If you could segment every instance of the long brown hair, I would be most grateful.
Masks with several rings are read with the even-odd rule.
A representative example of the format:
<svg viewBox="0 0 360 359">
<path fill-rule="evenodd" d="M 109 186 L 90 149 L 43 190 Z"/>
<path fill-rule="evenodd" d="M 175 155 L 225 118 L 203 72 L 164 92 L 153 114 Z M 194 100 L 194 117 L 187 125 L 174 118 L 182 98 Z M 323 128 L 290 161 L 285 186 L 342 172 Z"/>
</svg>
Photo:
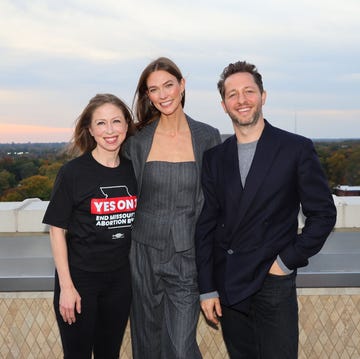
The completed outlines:
<svg viewBox="0 0 360 359">
<path fill-rule="evenodd" d="M 152 105 L 148 97 L 147 92 L 147 81 L 150 74 L 156 71 L 162 70 L 167 72 L 176 77 L 179 83 L 180 83 L 183 78 L 181 71 L 178 67 L 173 61 L 168 58 L 164 57 L 159 57 L 159 58 L 151 62 L 143 71 L 140 76 L 137 87 L 135 93 L 133 102 L 133 106 L 136 118 L 136 126 L 139 130 L 155 120 L 155 119 L 160 117 L 160 111 L 156 107 Z M 185 103 L 185 89 L 181 101 L 182 107 L 184 107 Z"/>
<path fill-rule="evenodd" d="M 127 105 L 120 99 L 114 95 L 110 94 L 98 94 L 92 98 L 77 119 L 73 137 L 69 147 L 69 153 L 74 156 L 88 152 L 90 152 L 96 147 L 97 143 L 91 135 L 89 129 L 94 111 L 101 106 L 105 104 L 112 104 L 119 108 L 122 111 L 128 125 L 128 128 L 126 138 L 135 133 L 135 127 L 131 111 Z"/>
</svg>

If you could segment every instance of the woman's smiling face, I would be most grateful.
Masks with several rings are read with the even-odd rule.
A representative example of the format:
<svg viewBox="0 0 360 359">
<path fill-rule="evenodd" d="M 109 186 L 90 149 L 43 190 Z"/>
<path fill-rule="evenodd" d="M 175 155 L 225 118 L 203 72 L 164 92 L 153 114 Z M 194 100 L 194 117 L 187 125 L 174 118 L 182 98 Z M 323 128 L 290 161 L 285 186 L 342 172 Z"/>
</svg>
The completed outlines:
<svg viewBox="0 0 360 359">
<path fill-rule="evenodd" d="M 147 94 L 150 100 L 153 104 L 162 114 L 166 115 L 170 115 L 176 111 L 179 107 L 182 107 L 181 102 L 182 98 L 182 94 L 185 88 L 185 83 L 184 78 L 179 82 L 175 76 L 166 71 L 160 70 L 151 73 L 147 80 Z"/>
</svg>

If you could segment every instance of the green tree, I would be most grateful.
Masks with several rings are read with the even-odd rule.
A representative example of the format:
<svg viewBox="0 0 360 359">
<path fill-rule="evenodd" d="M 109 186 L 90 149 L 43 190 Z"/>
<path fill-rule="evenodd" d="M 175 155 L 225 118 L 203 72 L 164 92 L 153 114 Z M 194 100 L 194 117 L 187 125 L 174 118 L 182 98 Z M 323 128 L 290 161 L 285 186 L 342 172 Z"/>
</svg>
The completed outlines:
<svg viewBox="0 0 360 359">
<path fill-rule="evenodd" d="M 360 149 L 359 149 L 352 152 L 349 157 L 347 163 L 346 171 L 345 172 L 346 184 L 355 186 L 360 185 Z"/>
<path fill-rule="evenodd" d="M 329 184 L 331 188 L 337 185 L 342 184 L 346 184 L 345 175 L 346 169 L 348 164 L 347 163 L 347 159 L 345 153 L 341 151 L 335 151 L 326 161 L 326 162 L 328 173 L 327 173 Z"/>
<path fill-rule="evenodd" d="M 48 164 L 50 163 L 46 162 L 39 168 L 39 174 L 48 177 L 53 183 L 59 170 L 63 164 L 64 163 L 59 162 L 55 162 Z"/>
<path fill-rule="evenodd" d="M 36 175 L 38 172 L 38 168 L 34 162 L 34 161 L 27 159 L 29 160 L 25 160 L 19 163 L 18 167 L 19 177 L 20 180 Z"/>
<path fill-rule="evenodd" d="M 0 195 L 6 190 L 14 186 L 15 184 L 16 183 L 14 174 L 10 173 L 9 171 L 4 169 L 5 170 L 0 170 Z"/>
<path fill-rule="evenodd" d="M 52 188 L 52 182 L 47 176 L 36 175 L 23 179 L 16 188 L 13 188 L 5 192 L 1 199 L 3 201 L 22 201 L 28 198 L 38 198 L 42 200 L 49 200 L 51 194 Z"/>
</svg>

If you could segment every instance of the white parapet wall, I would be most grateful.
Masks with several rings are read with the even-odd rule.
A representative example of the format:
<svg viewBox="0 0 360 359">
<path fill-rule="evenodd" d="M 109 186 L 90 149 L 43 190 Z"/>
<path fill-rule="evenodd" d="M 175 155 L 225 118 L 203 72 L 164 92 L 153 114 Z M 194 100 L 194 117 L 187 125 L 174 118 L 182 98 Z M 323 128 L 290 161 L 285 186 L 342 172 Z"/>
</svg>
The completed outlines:
<svg viewBox="0 0 360 359">
<path fill-rule="evenodd" d="M 42 223 L 43 217 L 49 202 L 47 201 L 42 201 L 38 199 L 28 199 L 24 201 L 24 206 L 17 212 L 18 218 L 18 225 L 17 232 L 48 232 L 48 226 Z"/>
<path fill-rule="evenodd" d="M 37 198 L 30 198 L 20 202 L 0 202 L 0 233 L 19 232 L 48 232 L 48 226 L 42 223 L 43 217 L 49 202 L 47 201 L 42 201 Z"/>
<path fill-rule="evenodd" d="M 0 202 L 0 232 L 17 232 L 18 223 L 17 222 L 17 213 L 22 204 L 22 202 Z"/>
<path fill-rule="evenodd" d="M 345 197 L 338 196 L 334 196 L 334 200 L 337 208 L 337 218 L 336 227 L 347 228 L 351 228 L 360 227 L 360 196 L 343 196 Z"/>
<path fill-rule="evenodd" d="M 43 217 L 49 202 L 34 198 L 30 198 L 20 202 L 0 202 L 0 232 L 8 233 L 11 232 L 48 232 L 48 226 L 42 223 Z M 337 210 L 337 219 L 335 228 L 360 228 L 360 196 L 346 196 L 342 197 L 333 195 Z M 299 228 L 302 228 L 304 224 L 304 218 L 301 212 L 299 215 Z"/>
</svg>

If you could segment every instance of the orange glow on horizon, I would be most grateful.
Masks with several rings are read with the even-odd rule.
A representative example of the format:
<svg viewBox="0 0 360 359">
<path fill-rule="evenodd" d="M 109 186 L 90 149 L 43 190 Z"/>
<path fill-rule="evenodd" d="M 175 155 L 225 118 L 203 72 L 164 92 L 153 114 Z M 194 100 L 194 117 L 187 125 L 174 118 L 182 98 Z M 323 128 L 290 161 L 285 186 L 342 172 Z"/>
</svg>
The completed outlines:
<svg viewBox="0 0 360 359">
<path fill-rule="evenodd" d="M 33 125 L 12 124 L 4 123 L 0 123 L 0 143 L 9 143 L 44 142 L 68 142 L 72 135 L 73 129 L 71 128 L 52 127 Z"/>
</svg>

